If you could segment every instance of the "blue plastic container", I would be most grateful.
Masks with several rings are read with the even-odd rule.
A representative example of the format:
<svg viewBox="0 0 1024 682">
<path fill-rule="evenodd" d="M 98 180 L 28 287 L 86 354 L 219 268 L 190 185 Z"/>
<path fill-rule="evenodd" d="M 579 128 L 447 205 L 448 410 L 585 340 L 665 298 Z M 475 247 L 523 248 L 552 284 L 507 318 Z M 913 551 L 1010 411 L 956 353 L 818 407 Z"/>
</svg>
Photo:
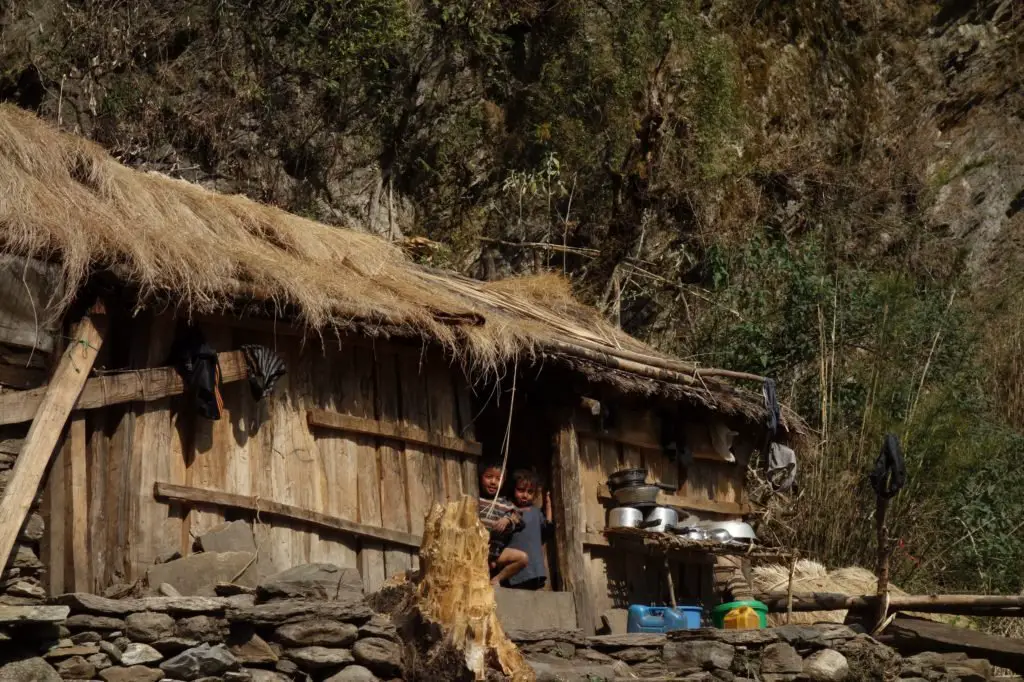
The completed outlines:
<svg viewBox="0 0 1024 682">
<path fill-rule="evenodd" d="M 646 606 L 635 604 L 628 608 L 627 633 L 663 633 L 674 630 L 691 629 L 697 629 L 701 628 L 702 608 L 698 606 L 678 606 L 674 608 L 663 606 Z"/>
</svg>

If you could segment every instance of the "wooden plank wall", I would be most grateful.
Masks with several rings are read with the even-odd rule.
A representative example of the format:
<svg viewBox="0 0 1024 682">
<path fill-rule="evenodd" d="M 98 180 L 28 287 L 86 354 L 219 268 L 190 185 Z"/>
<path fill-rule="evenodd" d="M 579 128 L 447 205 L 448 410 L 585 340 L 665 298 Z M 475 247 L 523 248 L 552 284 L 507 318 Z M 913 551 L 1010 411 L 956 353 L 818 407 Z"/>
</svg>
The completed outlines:
<svg viewBox="0 0 1024 682">
<path fill-rule="evenodd" d="M 307 425 L 307 410 L 317 409 L 400 423 L 444 435 L 474 440 L 468 384 L 439 352 L 362 339 L 304 341 L 298 336 L 239 328 L 226 322 L 204 324 L 205 337 L 219 352 L 255 342 L 277 350 L 288 367 L 270 398 L 256 404 L 245 381 L 223 385 L 224 413 L 217 423 L 197 417 L 185 396 L 87 411 L 88 549 L 92 558 L 91 587 L 94 591 L 141 578 L 158 556 L 175 550 L 189 554 L 195 537 L 223 521 L 255 516 L 211 506 L 187 508 L 154 500 L 153 483 L 162 482 L 212 489 L 292 505 L 368 525 L 421 534 L 425 517 L 433 503 L 477 492 L 477 457 L 391 439 Z M 326 562 L 360 568 L 367 589 L 376 589 L 387 577 L 418 565 L 413 550 L 277 519 L 260 518 L 253 525 L 260 574 L 265 575 L 306 562 Z M 165 365 L 173 321 L 159 318 L 137 329 L 132 344 L 132 367 Z M 71 483 L 61 468 L 52 476 L 46 491 L 50 505 L 67 503 Z M 70 588 L 68 570 L 54 571 L 51 592 Z M 71 523 L 52 524 L 50 543 L 62 543 Z"/>
<path fill-rule="evenodd" d="M 585 526 L 588 533 L 599 534 L 606 526 L 607 508 L 598 495 L 598 490 L 615 470 L 633 467 L 648 468 L 648 482 L 672 485 L 676 496 L 697 502 L 745 502 L 744 479 L 749 448 L 737 448 L 742 453 L 735 464 L 711 460 L 710 438 L 702 440 L 695 435 L 708 432 L 706 423 L 694 421 L 686 426 L 687 443 L 696 456 L 689 468 L 663 454 L 660 444 L 661 425 L 657 413 L 647 407 L 636 403 L 612 406 L 615 418 L 611 426 L 602 427 L 592 416 L 581 411 L 576 416 L 581 464 L 581 479 Z M 587 579 L 598 616 L 610 608 L 624 608 L 633 603 L 661 603 L 668 595 L 663 562 L 637 554 L 630 555 L 614 548 L 590 545 L 586 547 Z M 671 566 L 679 598 L 697 598 L 706 592 L 710 574 L 708 563 L 701 556 L 688 563 L 673 562 Z"/>
</svg>

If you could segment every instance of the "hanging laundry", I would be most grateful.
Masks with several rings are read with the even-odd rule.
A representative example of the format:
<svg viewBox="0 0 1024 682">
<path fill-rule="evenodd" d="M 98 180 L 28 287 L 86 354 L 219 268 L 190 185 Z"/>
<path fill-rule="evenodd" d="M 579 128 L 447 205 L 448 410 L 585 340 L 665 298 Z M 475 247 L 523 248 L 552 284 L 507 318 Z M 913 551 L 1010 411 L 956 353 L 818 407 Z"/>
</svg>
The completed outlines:
<svg viewBox="0 0 1024 682">
<path fill-rule="evenodd" d="M 767 476 L 774 489 L 778 491 L 787 491 L 795 485 L 797 470 L 797 462 L 794 450 L 779 443 L 772 443 L 769 449 L 768 456 Z"/>
<path fill-rule="evenodd" d="M 763 384 L 763 390 L 764 404 L 767 414 L 767 427 L 770 433 L 770 437 L 773 441 L 781 421 L 781 411 L 774 380 L 770 378 L 765 378 Z"/>
<path fill-rule="evenodd" d="M 286 373 L 285 364 L 278 354 L 266 346 L 258 345 L 243 345 L 241 348 L 245 356 L 249 379 L 249 384 L 254 400 L 259 401 L 271 394 L 278 379 Z"/>
<path fill-rule="evenodd" d="M 221 374 L 216 350 L 209 345 L 199 329 L 194 327 L 186 327 L 175 342 L 174 356 L 176 360 L 175 364 L 185 383 L 188 393 L 192 397 L 195 408 L 200 415 L 211 420 L 219 420 L 223 410 L 223 401 L 220 390 Z"/>
<path fill-rule="evenodd" d="M 869 475 L 869 480 L 877 495 L 887 499 L 893 498 L 906 483 L 906 472 L 905 461 L 897 437 L 892 434 L 886 434 L 882 449 L 875 462 L 873 470 Z"/>
</svg>

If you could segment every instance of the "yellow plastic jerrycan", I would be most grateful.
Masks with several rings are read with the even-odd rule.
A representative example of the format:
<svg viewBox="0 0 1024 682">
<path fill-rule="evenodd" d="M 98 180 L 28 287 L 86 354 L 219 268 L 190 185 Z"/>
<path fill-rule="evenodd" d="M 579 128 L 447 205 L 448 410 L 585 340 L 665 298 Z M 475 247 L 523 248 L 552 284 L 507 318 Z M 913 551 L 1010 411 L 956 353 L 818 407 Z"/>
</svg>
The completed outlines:
<svg viewBox="0 0 1024 682">
<path fill-rule="evenodd" d="M 743 606 L 730 610 L 723 619 L 723 629 L 732 630 L 755 629 L 759 629 L 761 625 L 760 617 L 756 611 L 749 606 Z"/>
</svg>

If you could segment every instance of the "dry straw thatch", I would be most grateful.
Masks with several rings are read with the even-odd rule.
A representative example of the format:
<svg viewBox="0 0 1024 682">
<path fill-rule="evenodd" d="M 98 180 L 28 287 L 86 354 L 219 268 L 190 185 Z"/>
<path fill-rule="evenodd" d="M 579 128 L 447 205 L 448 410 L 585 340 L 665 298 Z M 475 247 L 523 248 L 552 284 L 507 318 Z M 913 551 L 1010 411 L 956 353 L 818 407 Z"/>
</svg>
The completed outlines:
<svg viewBox="0 0 1024 682">
<path fill-rule="evenodd" d="M 141 302 L 157 296 L 169 300 L 188 313 L 212 313 L 236 308 L 240 300 L 261 300 L 296 313 L 295 322 L 315 330 L 357 328 L 364 331 L 415 336 L 436 341 L 478 369 L 496 370 L 515 357 L 558 357 L 581 345 L 613 352 L 632 351 L 654 359 L 665 358 L 606 322 L 595 310 L 577 303 L 562 277 L 546 275 L 486 283 L 423 268 L 411 262 L 399 248 L 375 236 L 320 224 L 240 196 L 219 195 L 187 182 L 124 167 L 93 142 L 58 131 L 25 111 L 0 105 L 0 253 L 58 262 L 69 298 L 96 272 L 107 271 L 138 290 Z M 761 418 L 760 399 L 719 381 L 676 381 L 672 389 L 715 409 Z M 642 378 L 604 366 L 599 372 L 650 392 L 653 386 L 674 383 L 649 375 Z M 594 363 L 592 356 L 575 364 Z"/>
<path fill-rule="evenodd" d="M 854 566 L 829 571 L 825 566 L 815 561 L 803 559 L 797 562 L 793 574 L 793 593 L 831 593 L 852 596 L 874 595 L 877 589 L 877 577 L 869 570 Z M 765 564 L 752 567 L 752 586 L 755 593 L 783 592 L 788 590 L 790 566 L 774 564 Z M 796 624 L 811 624 L 823 622 L 844 623 L 847 614 L 845 610 L 814 612 L 794 612 L 789 622 Z M 769 623 L 774 626 L 786 624 L 787 614 L 769 614 Z M 906 592 L 890 583 L 889 590 L 891 596 L 908 596 Z M 944 620 L 932 614 L 913 613 L 914 616 L 934 620 Z"/>
</svg>

